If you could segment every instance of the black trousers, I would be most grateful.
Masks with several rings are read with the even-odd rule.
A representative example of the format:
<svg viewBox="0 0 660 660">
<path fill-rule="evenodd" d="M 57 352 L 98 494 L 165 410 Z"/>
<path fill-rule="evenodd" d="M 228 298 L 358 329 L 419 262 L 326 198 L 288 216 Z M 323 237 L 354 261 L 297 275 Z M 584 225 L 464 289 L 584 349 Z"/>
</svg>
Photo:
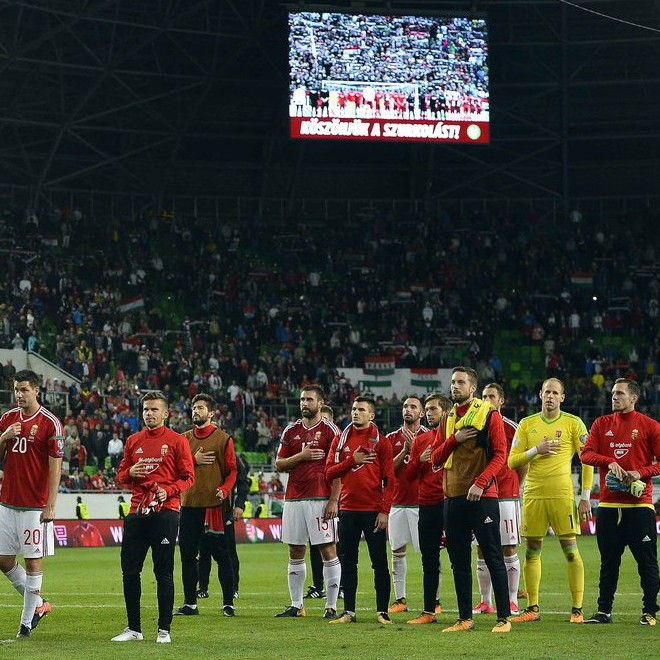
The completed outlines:
<svg viewBox="0 0 660 660">
<path fill-rule="evenodd" d="M 599 588 L 598 610 L 607 613 L 611 613 L 618 581 L 621 559 L 626 546 L 628 546 L 637 564 L 643 596 L 643 613 L 655 614 L 659 609 L 657 599 L 660 588 L 660 582 L 657 558 L 657 542 L 656 519 L 654 510 L 645 507 L 625 508 L 617 508 L 599 507 L 597 511 L 596 533 L 598 546 L 601 557 Z"/>
<path fill-rule="evenodd" d="M 444 525 L 444 501 L 433 505 L 419 505 L 419 511 L 418 530 L 423 572 L 424 612 L 434 613 L 440 574 L 440 556 L 442 536 Z"/>
<path fill-rule="evenodd" d="M 179 513 L 163 508 L 159 513 L 144 517 L 130 514 L 125 518 L 121 551 L 121 563 L 123 586 L 129 629 L 141 632 L 140 602 L 141 598 L 141 573 L 148 550 L 152 550 L 153 570 L 157 583 L 158 619 L 158 628 L 170 631 L 174 601 L 174 582 L 173 578 L 175 549 L 179 518 Z"/>
<path fill-rule="evenodd" d="M 184 589 L 184 603 L 191 605 L 197 603 L 198 564 L 197 559 L 202 538 L 206 536 L 205 541 L 208 545 L 212 556 L 219 564 L 219 576 L 223 594 L 223 605 L 233 605 L 234 585 L 233 574 L 224 534 L 206 534 L 204 525 L 206 509 L 202 507 L 182 507 L 179 534 L 179 540 L 182 568 L 182 578 Z"/>
<path fill-rule="evenodd" d="M 469 501 L 464 497 L 456 497 L 445 500 L 444 518 L 448 552 L 453 572 L 460 619 L 472 619 L 472 583 L 471 544 L 473 532 L 483 553 L 484 559 L 490 572 L 496 604 L 498 619 L 510 616 L 507 575 L 501 548 L 499 502 L 497 498 L 483 498 L 475 502 Z"/>
<path fill-rule="evenodd" d="M 225 542 L 229 554 L 233 577 L 234 592 L 239 592 L 240 562 L 237 552 L 235 523 L 232 517 L 231 509 L 225 520 Z M 204 534 L 200 541 L 198 568 L 199 579 L 198 584 L 200 590 L 208 591 L 212 560 L 212 550 L 213 540 L 210 535 Z M 221 567 L 218 563 L 218 578 L 221 585 L 223 581 Z"/>
<path fill-rule="evenodd" d="M 346 511 L 341 510 L 339 516 L 339 536 L 341 540 L 341 553 L 340 560 L 342 568 L 342 580 L 344 591 L 344 610 L 355 612 L 355 606 L 358 581 L 358 565 L 360 540 L 363 532 L 366 540 L 374 574 L 374 584 L 376 595 L 376 611 L 381 612 L 387 612 L 390 596 L 391 585 L 386 546 L 386 531 L 378 531 L 374 532 L 375 524 L 378 512 Z"/>
<path fill-rule="evenodd" d="M 312 585 L 319 591 L 323 591 L 324 584 L 323 575 L 323 559 L 318 545 L 311 545 L 311 542 L 309 545 L 309 555 L 312 572 Z"/>
</svg>

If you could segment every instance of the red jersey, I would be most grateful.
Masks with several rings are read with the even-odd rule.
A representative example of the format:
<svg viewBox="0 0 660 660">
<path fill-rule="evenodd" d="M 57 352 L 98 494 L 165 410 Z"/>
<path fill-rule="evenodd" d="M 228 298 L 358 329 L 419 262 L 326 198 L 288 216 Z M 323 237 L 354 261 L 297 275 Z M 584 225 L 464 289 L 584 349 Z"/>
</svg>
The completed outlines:
<svg viewBox="0 0 660 660">
<path fill-rule="evenodd" d="M 303 461 L 290 470 L 286 490 L 286 500 L 328 499 L 332 485 L 326 480 L 325 471 L 325 465 L 333 439 L 340 433 L 339 428 L 331 422 L 322 417 L 318 423 L 308 428 L 302 419 L 289 424 L 282 433 L 276 458 L 288 458 L 299 453 L 308 445 L 315 449 L 322 449 L 325 453 L 325 459 L 321 460 Z M 316 439 L 316 433 L 320 433 L 320 440 Z"/>
<path fill-rule="evenodd" d="M 519 499 L 520 494 L 519 489 L 519 479 L 517 471 L 509 468 L 507 462 L 498 473 L 496 477 L 499 497 L 501 499 Z M 513 440 L 517 426 L 515 422 L 502 415 L 507 444 L 507 458 L 511 450 Z"/>
<path fill-rule="evenodd" d="M 409 467 L 407 473 L 409 477 L 418 476 L 418 505 L 423 506 L 436 505 L 444 500 L 443 482 L 443 469 L 434 467 L 430 460 L 426 462 L 420 462 L 420 456 L 428 447 L 433 445 L 437 433 L 433 428 L 417 435 L 411 447 Z"/>
<path fill-rule="evenodd" d="M 43 509 L 48 502 L 49 484 L 49 457 L 60 459 L 64 456 L 64 438 L 62 424 L 47 408 L 41 406 L 34 414 L 26 418 L 19 407 L 9 410 L 0 419 L 0 433 L 4 432 L 8 427 L 17 422 L 21 423 L 21 435 L 6 442 L 4 483 L 0 495 L 0 503 L 13 508 L 29 510 Z"/>
<path fill-rule="evenodd" d="M 372 423 L 364 429 L 356 429 L 351 422 L 342 433 L 334 438 L 326 464 L 326 478 L 330 481 L 340 477 L 342 485 L 340 506 L 343 511 L 376 511 L 389 515 L 392 501 L 394 482 L 393 460 L 391 443 L 379 433 L 378 428 Z M 376 458 L 373 463 L 356 464 L 352 454 L 359 448 L 366 452 L 374 454 Z"/>
<path fill-rule="evenodd" d="M 394 473 L 394 490 L 392 506 L 403 507 L 414 507 L 418 506 L 418 486 L 419 484 L 417 471 L 411 471 L 410 460 L 410 454 L 404 460 L 403 464 Z M 402 426 L 398 430 L 391 433 L 386 436 L 391 443 L 393 457 L 395 457 L 402 451 L 405 444 L 405 439 Z M 421 426 L 414 435 L 416 436 L 427 431 L 427 427 Z"/>
<path fill-rule="evenodd" d="M 74 529 L 71 536 L 71 546 L 76 547 L 104 547 L 105 545 L 103 538 L 97 527 L 92 524 L 87 523 L 83 523 Z"/>
<path fill-rule="evenodd" d="M 634 410 L 627 413 L 615 413 L 598 417 L 592 425 L 588 438 L 580 456 L 582 463 L 600 468 L 600 506 L 648 506 L 653 508 L 653 489 L 651 477 L 660 475 L 660 462 L 654 464 L 654 460 L 660 460 L 660 424 L 651 418 Z M 641 479 L 647 482 L 643 495 L 638 499 L 629 493 L 620 491 L 611 491 L 607 488 L 605 479 L 609 470 L 608 465 L 614 461 L 624 469 L 639 471 Z"/>
<path fill-rule="evenodd" d="M 154 482 L 166 491 L 167 497 L 161 508 L 180 511 L 180 493 L 193 486 L 195 472 L 194 463 L 189 444 L 186 438 L 165 426 L 153 430 L 146 428 L 128 437 L 125 448 L 125 452 L 118 469 L 117 482 L 132 489 L 130 513 L 135 513 L 137 507 L 145 493 L 145 485 Z M 130 467 L 139 462 L 148 463 L 150 470 L 145 477 L 134 478 L 129 475 Z"/>
</svg>

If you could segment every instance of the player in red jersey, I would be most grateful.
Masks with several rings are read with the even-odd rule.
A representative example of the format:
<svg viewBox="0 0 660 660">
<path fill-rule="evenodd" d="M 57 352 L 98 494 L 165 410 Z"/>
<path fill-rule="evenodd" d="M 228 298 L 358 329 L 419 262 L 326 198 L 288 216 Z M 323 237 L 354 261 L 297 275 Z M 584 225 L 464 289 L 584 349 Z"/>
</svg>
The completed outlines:
<svg viewBox="0 0 660 660">
<path fill-rule="evenodd" d="M 600 499 L 597 512 L 596 531 L 598 546 L 601 557 L 598 610 L 585 624 L 612 623 L 611 613 L 618 581 L 621 558 L 627 545 L 637 563 L 643 597 L 641 625 L 656 625 L 660 584 L 657 559 L 657 541 L 656 518 L 654 509 L 652 477 L 660 475 L 660 423 L 636 411 L 635 407 L 640 395 L 640 387 L 635 380 L 620 378 L 615 381 L 612 391 L 612 414 L 601 416 L 594 421 L 581 455 L 581 462 L 600 468 Z"/>
<path fill-rule="evenodd" d="M 341 544 L 341 560 L 345 611 L 331 624 L 356 622 L 355 607 L 358 578 L 359 541 L 364 533 L 374 572 L 378 623 L 385 624 L 392 623 L 387 611 L 390 594 L 390 577 L 388 567 L 386 544 L 386 530 L 392 501 L 394 476 L 391 444 L 382 436 L 373 421 L 375 414 L 375 404 L 372 398 L 361 396 L 354 400 L 351 413 L 352 422 L 333 441 L 326 465 L 326 476 L 330 481 L 341 477 L 341 491 L 339 529 Z"/>
<path fill-rule="evenodd" d="M 169 643 L 174 599 L 174 555 L 179 522 L 180 494 L 193 485 L 195 472 L 190 446 L 185 437 L 167 428 L 164 423 L 169 414 L 167 400 L 162 392 L 149 392 L 141 398 L 143 422 L 146 428 L 130 436 L 126 441 L 125 452 L 118 470 L 117 482 L 132 489 L 130 512 L 125 519 L 121 555 L 122 578 L 128 625 L 123 632 L 111 639 L 117 642 L 139 641 L 143 639 L 140 616 L 141 572 L 147 552 L 151 548 L 155 576 L 158 586 L 158 624 L 157 643 Z"/>
<path fill-rule="evenodd" d="M 327 597 L 324 618 L 334 619 L 341 578 L 341 568 L 336 550 L 338 501 L 341 483 L 337 479 L 331 488 L 325 478 L 325 465 L 333 439 L 340 433 L 339 428 L 320 414 L 326 398 L 324 392 L 319 385 L 310 385 L 303 388 L 300 395 L 301 418 L 287 426 L 282 435 L 275 465 L 278 471 L 289 473 L 282 520 L 282 542 L 289 544 L 288 580 L 291 604 L 276 617 L 298 617 L 306 615 L 303 605 L 303 593 L 306 577 L 305 553 L 308 540 L 313 545 L 318 546 L 323 558 L 323 574 Z"/>
<path fill-rule="evenodd" d="M 74 529 L 71 535 L 70 540 L 72 547 L 104 547 L 105 545 L 102 535 L 98 528 L 87 520 L 84 520 Z"/>
<path fill-rule="evenodd" d="M 407 560 L 406 555 L 407 543 L 412 544 L 414 551 L 419 553 L 418 523 L 419 519 L 418 500 L 418 478 L 410 472 L 410 453 L 412 444 L 417 434 L 426 432 L 428 429 L 420 424 L 424 413 L 421 399 L 415 395 L 404 399 L 402 414 L 404 423 L 401 427 L 386 436 L 392 445 L 395 480 L 392 507 L 389 518 L 389 538 L 392 551 L 392 571 L 395 599 L 387 611 L 394 613 L 407 611 L 406 590 Z"/>
<path fill-rule="evenodd" d="M 521 570 L 517 549 L 520 544 L 520 481 L 524 478 L 525 468 L 511 470 L 506 463 L 496 477 L 499 498 L 500 518 L 500 533 L 502 545 L 502 552 L 507 572 L 511 615 L 519 615 L 518 598 L 518 590 Z M 492 584 L 490 574 L 481 550 L 478 546 L 477 577 L 481 596 L 479 604 L 473 608 L 473 614 L 494 613 L 491 597 L 492 593 Z M 505 400 L 505 394 L 502 386 L 497 383 L 490 383 L 483 388 L 482 399 L 491 403 L 496 410 L 500 412 Z M 505 416 L 502 416 L 507 443 L 507 457 L 510 452 L 517 424 Z"/>
<path fill-rule="evenodd" d="M 435 468 L 430 461 L 432 447 L 438 426 L 443 426 L 448 412 L 452 406 L 451 400 L 443 394 L 431 394 L 425 398 L 424 407 L 429 430 L 416 436 L 410 451 L 409 476 L 417 475 L 419 480 L 418 496 L 419 508 L 419 519 L 418 523 L 419 543 L 422 556 L 424 603 L 424 610 L 419 616 L 406 623 L 413 624 L 436 623 L 436 614 L 442 613 L 438 597 L 440 586 L 440 554 L 444 524 L 443 510 L 444 506 L 443 476 L 442 468 Z"/>
<path fill-rule="evenodd" d="M 5 460 L 4 479 L 0 496 L 0 568 L 24 600 L 18 637 L 28 637 L 41 619 L 51 611 L 51 605 L 40 596 L 43 577 L 43 557 L 54 554 L 53 522 L 60 478 L 62 458 L 64 454 L 64 438 L 61 422 L 38 401 L 40 377 L 34 371 L 22 370 L 14 374 L 14 393 L 17 405 L 4 414 L 0 420 L 0 461 Z M 18 553 L 24 557 L 25 569 L 15 560 Z"/>
</svg>

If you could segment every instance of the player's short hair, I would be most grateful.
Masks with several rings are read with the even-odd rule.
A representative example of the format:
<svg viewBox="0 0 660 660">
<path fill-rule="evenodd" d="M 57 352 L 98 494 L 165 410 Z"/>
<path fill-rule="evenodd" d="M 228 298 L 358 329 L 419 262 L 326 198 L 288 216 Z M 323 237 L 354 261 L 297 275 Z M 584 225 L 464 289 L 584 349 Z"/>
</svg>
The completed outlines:
<svg viewBox="0 0 660 660">
<path fill-rule="evenodd" d="M 461 372 L 466 373 L 471 384 L 476 387 L 478 383 L 478 379 L 476 371 L 473 368 L 464 366 L 457 366 L 452 369 L 452 374 L 457 372 Z"/>
<path fill-rule="evenodd" d="M 158 400 L 163 401 L 167 408 L 168 404 L 168 400 L 164 393 L 160 391 L 149 391 L 140 399 L 140 403 L 143 403 L 147 401 Z"/>
<path fill-rule="evenodd" d="M 406 400 L 410 399 L 414 399 L 418 400 L 421 408 L 423 408 L 423 402 L 421 397 L 415 394 L 407 396 L 403 399 L 404 404 Z"/>
<path fill-rule="evenodd" d="M 334 412 L 331 406 L 325 404 L 321 407 L 320 411 L 322 415 L 324 413 L 329 416 L 331 422 L 332 421 L 334 420 Z"/>
<path fill-rule="evenodd" d="M 453 406 L 451 399 L 445 395 L 441 393 L 431 393 L 426 397 L 424 401 L 424 405 L 432 401 L 437 400 L 440 408 L 445 412 L 450 410 Z"/>
<path fill-rule="evenodd" d="M 199 401 L 205 402 L 209 410 L 214 410 L 216 403 L 212 396 L 208 394 L 204 393 L 200 393 L 194 396 L 191 403 L 194 404 Z"/>
<path fill-rule="evenodd" d="M 13 378 L 14 382 L 28 382 L 31 387 L 35 388 L 40 386 L 41 381 L 41 377 L 35 372 L 31 370 L 22 370 L 15 373 Z"/>
<path fill-rule="evenodd" d="M 629 378 L 625 378 L 617 378 L 614 382 L 614 384 L 625 384 L 627 387 L 630 394 L 639 398 L 641 394 L 641 389 L 639 385 L 635 380 Z"/>
<path fill-rule="evenodd" d="M 315 384 L 311 384 L 301 388 L 301 392 L 314 392 L 319 400 L 325 401 L 325 393 L 323 389 L 320 385 Z"/>
<path fill-rule="evenodd" d="M 565 392 L 565 386 L 562 380 L 558 378 L 554 377 L 552 377 L 543 381 L 541 388 L 541 393 L 545 388 L 547 384 L 547 383 L 553 380 L 559 383 L 560 385 L 562 394 L 566 393 Z"/>
<path fill-rule="evenodd" d="M 505 393 L 503 388 L 499 383 L 493 382 L 488 384 L 483 387 L 483 390 L 489 389 L 495 389 L 498 393 L 501 399 L 505 400 L 506 398 Z"/>
<path fill-rule="evenodd" d="M 355 398 L 354 402 L 362 403 L 366 403 L 371 411 L 369 412 L 375 413 L 376 407 L 375 401 L 373 398 L 366 396 L 359 396 Z"/>
</svg>

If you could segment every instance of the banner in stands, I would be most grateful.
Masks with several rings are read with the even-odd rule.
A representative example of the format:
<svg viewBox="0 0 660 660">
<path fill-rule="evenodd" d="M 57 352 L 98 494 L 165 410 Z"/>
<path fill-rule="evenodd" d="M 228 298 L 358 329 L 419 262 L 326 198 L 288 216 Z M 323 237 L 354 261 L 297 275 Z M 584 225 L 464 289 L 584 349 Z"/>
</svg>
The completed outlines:
<svg viewBox="0 0 660 660">
<path fill-rule="evenodd" d="M 90 521 L 65 520 L 55 522 L 54 529 L 57 547 L 89 547 L 120 546 L 123 536 L 123 524 L 117 520 L 96 520 Z M 236 526 L 236 543 L 260 543 L 279 542 L 281 538 L 281 518 L 255 518 L 240 520 Z M 582 524 L 582 535 L 587 536 L 595 535 L 595 519 Z M 656 516 L 656 531 L 660 535 L 660 516 Z"/>
<path fill-rule="evenodd" d="M 54 525 L 54 532 L 57 547 L 93 547 L 116 546 L 121 545 L 123 534 L 123 523 L 118 520 L 99 520 L 68 520 L 56 521 Z M 236 543 L 252 543 L 277 542 L 281 540 L 281 518 L 260 518 L 240 520 L 236 525 Z"/>
</svg>

